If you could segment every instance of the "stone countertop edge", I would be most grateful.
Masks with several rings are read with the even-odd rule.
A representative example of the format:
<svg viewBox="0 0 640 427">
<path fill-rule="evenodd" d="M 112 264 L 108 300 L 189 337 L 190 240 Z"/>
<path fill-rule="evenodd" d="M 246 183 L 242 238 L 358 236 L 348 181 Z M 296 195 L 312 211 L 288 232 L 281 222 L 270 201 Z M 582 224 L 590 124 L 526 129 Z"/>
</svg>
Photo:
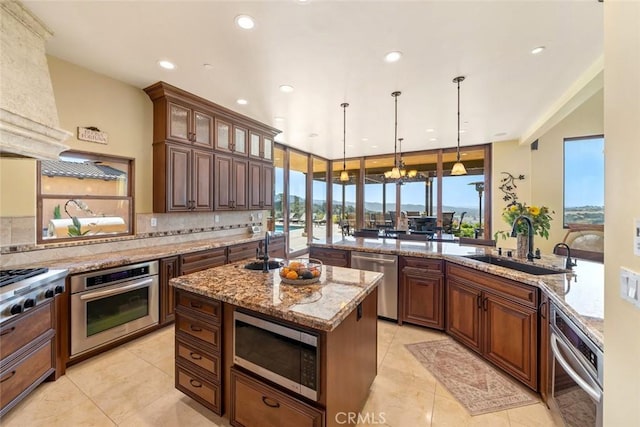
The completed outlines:
<svg viewBox="0 0 640 427">
<path fill-rule="evenodd" d="M 59 268 L 68 270 L 69 275 L 110 268 L 142 262 L 150 261 L 172 256 L 205 250 L 212 249 L 250 242 L 257 242 L 263 240 L 265 236 L 249 236 L 245 237 L 231 236 L 230 237 L 210 238 L 179 243 L 129 249 L 121 251 L 87 255 L 71 258 L 66 258 L 38 263 L 38 267 Z M 25 265 L 24 268 L 34 267 L 32 265 Z M 21 268 L 20 266 L 10 268 Z"/>
<path fill-rule="evenodd" d="M 367 296 L 371 294 L 383 278 L 383 273 L 369 272 L 339 267 L 325 266 L 320 283 L 302 286 L 288 285 L 280 282 L 277 268 L 266 274 L 260 271 L 243 270 L 243 273 L 249 275 L 250 279 L 237 280 L 237 272 L 247 261 L 241 261 L 171 279 L 169 283 L 176 288 L 207 297 L 239 307 L 317 330 L 328 332 L 332 331 L 340 325 Z M 318 317 L 308 313 L 295 312 L 294 308 L 299 305 L 313 308 L 314 303 L 304 303 L 295 294 L 305 289 L 312 289 L 321 293 L 321 301 L 317 302 L 324 314 L 330 313 L 330 316 Z M 354 272 L 365 273 L 369 279 L 360 278 L 357 284 L 334 278 L 347 274 L 354 274 Z M 359 292 L 345 301 L 338 290 L 331 289 L 335 286 L 339 288 L 358 288 Z M 285 299 L 291 301 L 287 304 L 281 299 L 281 303 L 273 304 L 275 290 L 285 294 Z"/>
<path fill-rule="evenodd" d="M 495 248 L 469 245 L 461 246 L 457 243 L 433 242 L 438 247 L 437 251 L 426 247 L 422 248 L 414 242 L 409 241 L 402 243 L 393 239 L 384 239 L 376 243 L 375 239 L 367 239 L 357 238 L 348 240 L 329 243 L 317 242 L 312 242 L 310 246 L 314 247 L 361 251 L 365 252 L 439 259 L 443 259 L 464 266 L 537 287 L 543 291 L 555 305 L 575 323 L 600 349 L 604 351 L 604 319 L 585 316 L 580 314 L 564 300 L 564 283 L 573 278 L 576 273 L 580 276 L 580 266 L 588 261 L 581 261 L 574 271 L 563 274 L 538 276 L 486 263 L 465 257 L 465 255 L 491 255 L 498 256 Z M 553 255 L 543 255 L 542 260 L 536 262 L 537 265 L 559 269 L 563 269 L 564 257 Z M 446 250 L 454 248 L 456 252 L 460 252 L 460 248 L 465 248 L 469 253 L 448 254 Z"/>
</svg>

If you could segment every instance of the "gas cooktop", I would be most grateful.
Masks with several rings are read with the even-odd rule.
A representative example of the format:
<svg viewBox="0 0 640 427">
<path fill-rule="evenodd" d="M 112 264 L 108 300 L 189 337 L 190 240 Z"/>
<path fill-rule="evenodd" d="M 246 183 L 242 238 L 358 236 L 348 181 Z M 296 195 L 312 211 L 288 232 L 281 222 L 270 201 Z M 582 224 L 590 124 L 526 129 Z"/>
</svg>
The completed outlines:
<svg viewBox="0 0 640 427">
<path fill-rule="evenodd" d="M 0 288 L 7 285 L 26 279 L 30 277 L 49 272 L 48 271 L 48 268 L 31 268 L 27 269 L 22 269 L 0 270 Z"/>
</svg>

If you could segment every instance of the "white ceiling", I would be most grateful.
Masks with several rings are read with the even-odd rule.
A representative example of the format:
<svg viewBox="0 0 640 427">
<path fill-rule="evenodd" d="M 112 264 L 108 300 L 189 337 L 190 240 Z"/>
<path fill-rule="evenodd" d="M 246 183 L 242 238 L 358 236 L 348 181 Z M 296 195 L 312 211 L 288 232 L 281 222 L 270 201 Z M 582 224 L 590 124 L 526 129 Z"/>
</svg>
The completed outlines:
<svg viewBox="0 0 640 427">
<path fill-rule="evenodd" d="M 285 0 L 277 1 L 22 1 L 55 33 L 47 45 L 47 53 L 141 88 L 162 80 L 282 130 L 281 142 L 329 158 L 342 158 L 342 103 L 347 101 L 347 157 L 393 152 L 393 91 L 403 91 L 398 100 L 398 137 L 404 137 L 403 152 L 456 145 L 456 86 L 451 80 L 458 75 L 467 76 L 461 87 L 462 146 L 519 138 L 546 114 L 579 77 L 602 56 L 603 48 L 602 4 L 594 0 L 516 1 L 367 1 Z M 253 30 L 240 30 L 233 21 L 238 14 L 248 14 L 257 20 Z M 398 63 L 384 63 L 384 54 L 395 49 L 404 53 Z M 166 71 L 156 65 L 159 59 L 169 59 L 177 64 L 177 70 Z M 286 84 L 294 87 L 293 93 L 281 93 L 278 86 Z M 532 56 L 531 49 L 544 44 L 546 51 Z M 236 105 L 236 98 L 248 99 L 249 105 Z"/>
</svg>

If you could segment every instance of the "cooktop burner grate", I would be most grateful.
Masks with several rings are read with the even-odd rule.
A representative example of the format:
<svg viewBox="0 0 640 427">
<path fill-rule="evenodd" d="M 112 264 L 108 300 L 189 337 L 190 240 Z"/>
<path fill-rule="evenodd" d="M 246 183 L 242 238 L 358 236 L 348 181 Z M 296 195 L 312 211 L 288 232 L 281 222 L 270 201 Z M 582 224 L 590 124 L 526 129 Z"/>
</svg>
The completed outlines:
<svg viewBox="0 0 640 427">
<path fill-rule="evenodd" d="M 48 272 L 48 268 L 34 268 L 30 269 L 22 269 L 4 270 L 0 270 L 0 287 L 8 285 L 25 279 L 31 277 Z"/>
</svg>

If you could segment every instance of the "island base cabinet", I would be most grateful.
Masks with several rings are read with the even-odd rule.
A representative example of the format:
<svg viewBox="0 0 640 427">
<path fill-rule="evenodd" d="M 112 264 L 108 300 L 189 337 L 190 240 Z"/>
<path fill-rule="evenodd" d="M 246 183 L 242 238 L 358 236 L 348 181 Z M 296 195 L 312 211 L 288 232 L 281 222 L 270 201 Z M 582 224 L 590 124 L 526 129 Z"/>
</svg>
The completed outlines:
<svg viewBox="0 0 640 427">
<path fill-rule="evenodd" d="M 481 291 L 474 287 L 466 285 L 452 278 L 447 278 L 447 333 L 462 342 L 469 348 L 479 353 L 481 352 L 480 332 L 481 298 Z"/>
<path fill-rule="evenodd" d="M 262 382 L 255 379 L 237 369 L 231 368 L 231 386 L 232 402 L 230 412 L 230 421 L 233 426 L 240 427 L 322 427 L 324 423 L 324 413 L 317 409 L 301 401 L 279 391 Z"/>
</svg>

